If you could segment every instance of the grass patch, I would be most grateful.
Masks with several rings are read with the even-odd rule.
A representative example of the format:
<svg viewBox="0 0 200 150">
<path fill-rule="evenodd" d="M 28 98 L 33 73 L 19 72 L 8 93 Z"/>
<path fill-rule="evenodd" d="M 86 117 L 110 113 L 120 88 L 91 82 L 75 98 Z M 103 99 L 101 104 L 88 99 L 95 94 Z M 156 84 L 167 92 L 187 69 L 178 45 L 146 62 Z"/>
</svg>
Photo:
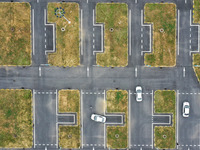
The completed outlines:
<svg viewBox="0 0 200 150">
<path fill-rule="evenodd" d="M 149 54 L 146 53 L 144 57 L 145 61 L 144 60 L 145 65 L 150 65 L 154 67 L 166 67 L 175 66 L 176 64 L 176 5 L 167 3 L 166 4 L 154 3 L 147 3 L 144 8 L 145 10 L 145 16 L 144 21 L 145 19 L 145 23 L 153 23 L 153 53 Z"/>
<path fill-rule="evenodd" d="M 33 135 L 32 106 L 32 97 L 31 90 L 0 90 L 0 131 L 1 129 L 0 136 L 0 147 L 5 148 L 31 148 L 32 146 Z"/>
<path fill-rule="evenodd" d="M 74 67 L 80 65 L 80 50 L 79 42 L 80 44 L 79 31 L 79 4 L 77 3 L 48 3 L 48 22 L 52 23 L 56 23 L 56 52 L 54 53 L 49 53 L 48 56 L 48 63 L 55 66 Z M 58 6 L 58 8 L 62 7 L 65 11 L 65 12 L 64 16 L 72 23 L 68 24 L 68 23 L 63 17 L 61 18 L 57 18 L 55 14 L 55 10 Z M 65 27 L 65 31 L 61 31 L 61 28 Z"/>
<path fill-rule="evenodd" d="M 193 22 L 196 23 L 200 24 L 200 0 L 193 0 Z"/>
<path fill-rule="evenodd" d="M 0 51 L 1 51 L 0 56 L 0 65 L 9 65 L 13 66 L 18 65 L 22 65 L 24 66 L 31 65 L 31 39 L 30 10 L 30 4 L 28 3 L 19 3 L 1 2 L 0 5 L 0 46 L 1 44 Z"/>
<path fill-rule="evenodd" d="M 193 54 L 193 68 L 197 78 L 200 83 L 200 54 Z"/>
<path fill-rule="evenodd" d="M 128 92 L 125 90 L 110 90 L 106 92 L 107 100 L 107 113 L 124 113 L 125 115 L 125 125 L 123 126 L 108 126 L 107 129 L 107 147 L 113 148 L 114 149 L 127 148 L 128 144 L 127 141 L 128 143 Z"/>
<path fill-rule="evenodd" d="M 169 113 L 173 114 L 172 125 L 171 127 L 157 126 L 155 126 L 154 130 L 154 134 L 155 140 L 154 138 L 155 146 L 156 148 L 163 149 L 174 149 L 176 145 L 176 137 L 175 139 L 176 133 L 176 95 L 175 91 L 165 90 L 162 91 L 160 90 L 157 91 L 155 91 L 154 102 L 154 112 L 157 113 Z M 163 137 L 165 134 L 166 138 Z"/>
<path fill-rule="evenodd" d="M 128 65 L 128 17 L 127 19 L 128 12 L 128 8 L 127 4 L 119 3 L 112 4 L 110 3 L 98 3 L 96 7 L 96 19 L 97 23 L 104 23 L 104 53 L 97 53 L 96 58 L 96 64 L 105 67 L 113 66 L 111 67 L 123 67 Z M 110 30 L 114 29 L 113 30 L 113 31 Z"/>
<path fill-rule="evenodd" d="M 60 147 L 65 148 L 79 148 L 80 146 L 81 141 L 80 140 L 81 136 L 80 138 L 80 94 L 79 90 L 60 90 L 59 93 L 59 112 L 62 113 L 71 113 L 69 112 L 77 113 L 77 125 L 75 126 L 59 126 L 59 143 Z"/>
</svg>

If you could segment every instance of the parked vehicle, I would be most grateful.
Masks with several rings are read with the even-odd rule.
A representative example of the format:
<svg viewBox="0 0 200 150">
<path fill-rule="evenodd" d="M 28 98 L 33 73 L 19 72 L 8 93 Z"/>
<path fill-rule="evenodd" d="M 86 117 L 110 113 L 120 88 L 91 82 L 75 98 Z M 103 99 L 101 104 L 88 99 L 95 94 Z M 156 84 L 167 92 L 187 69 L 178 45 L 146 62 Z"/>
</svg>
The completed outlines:
<svg viewBox="0 0 200 150">
<path fill-rule="evenodd" d="M 141 102 L 142 100 L 142 87 L 141 86 L 137 86 L 136 89 L 136 100 L 137 102 Z"/>
<path fill-rule="evenodd" d="M 103 116 L 96 114 L 92 114 L 91 117 L 91 119 L 97 122 L 105 123 L 106 122 L 106 118 L 107 117 Z"/>
<path fill-rule="evenodd" d="M 190 107 L 190 106 L 189 102 L 184 102 L 183 105 L 183 117 L 189 117 Z"/>
</svg>

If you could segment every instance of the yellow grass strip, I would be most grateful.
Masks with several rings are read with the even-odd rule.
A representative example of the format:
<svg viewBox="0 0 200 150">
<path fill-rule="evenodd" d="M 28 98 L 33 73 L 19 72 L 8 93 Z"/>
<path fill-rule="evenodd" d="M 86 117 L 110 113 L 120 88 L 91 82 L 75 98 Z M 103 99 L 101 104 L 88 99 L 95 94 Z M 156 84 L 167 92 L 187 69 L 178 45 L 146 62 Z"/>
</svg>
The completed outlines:
<svg viewBox="0 0 200 150">
<path fill-rule="evenodd" d="M 200 81 L 200 54 L 193 54 L 193 68 L 196 76 L 198 80 L 199 83 Z"/>
<path fill-rule="evenodd" d="M 200 24 L 200 0 L 193 0 L 193 22 L 196 23 Z"/>
<path fill-rule="evenodd" d="M 13 90 L 5 89 L 7 90 L 1 89 L 3 90 L 0 90 L 0 138 L 0 147 L 5 148 L 31 148 L 32 146 L 33 141 L 33 136 L 32 105 L 32 95 L 31 90 Z"/>
<path fill-rule="evenodd" d="M 144 8 L 145 12 L 145 23 L 152 23 L 153 25 L 153 52 L 150 54 L 145 53 L 145 62 L 144 60 L 145 65 L 149 65 L 155 67 L 174 67 L 176 64 L 176 5 L 171 3 L 162 3 L 164 4 L 156 3 L 147 3 Z"/>
<path fill-rule="evenodd" d="M 127 148 L 128 146 L 128 92 L 125 90 L 109 90 L 106 92 L 107 104 L 107 113 L 124 113 L 125 115 L 125 122 L 124 126 L 113 126 L 107 127 L 107 147 L 109 147 L 115 149 Z"/>
<path fill-rule="evenodd" d="M 21 65 L 26 66 L 31 65 L 31 26 L 30 22 L 31 18 L 30 11 L 31 11 L 29 3 L 19 3 L 1 2 L 0 5 L 0 57 L 0 65 L 15 66 L 19 66 Z"/>
<path fill-rule="evenodd" d="M 49 53 L 48 56 L 48 63 L 54 66 L 75 67 L 79 65 L 80 65 L 80 50 L 79 42 L 80 44 L 79 31 L 79 4 L 77 3 L 48 3 L 48 22 L 51 23 L 56 23 L 56 52 L 54 53 Z M 61 7 L 65 12 L 64 17 L 60 18 L 57 18 L 55 14 L 55 9 Z M 69 24 L 67 20 L 64 19 L 65 16 L 71 23 Z M 64 27 L 65 31 L 60 30 Z"/>
<path fill-rule="evenodd" d="M 62 113 L 77 113 L 77 125 L 75 126 L 59 126 L 59 143 L 60 147 L 65 148 L 79 148 L 80 146 L 81 141 L 80 132 L 80 94 L 79 90 L 60 90 L 59 93 L 59 112 Z"/>
<path fill-rule="evenodd" d="M 124 67 L 128 65 L 128 16 L 127 18 L 128 12 L 128 8 L 127 4 L 119 3 L 98 3 L 96 7 L 96 19 L 97 23 L 104 23 L 104 53 L 97 53 L 96 58 L 96 64 L 105 67 L 113 66 L 111 67 Z"/>
</svg>

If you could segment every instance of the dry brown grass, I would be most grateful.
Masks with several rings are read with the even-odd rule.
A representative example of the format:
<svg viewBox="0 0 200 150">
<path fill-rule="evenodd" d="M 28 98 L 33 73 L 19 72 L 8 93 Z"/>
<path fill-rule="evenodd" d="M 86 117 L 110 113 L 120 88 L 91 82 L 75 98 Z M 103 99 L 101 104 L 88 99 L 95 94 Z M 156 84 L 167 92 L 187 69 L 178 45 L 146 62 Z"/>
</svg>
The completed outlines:
<svg viewBox="0 0 200 150">
<path fill-rule="evenodd" d="M 149 54 L 145 53 L 145 62 L 144 60 L 145 65 L 149 65 L 155 67 L 172 67 L 176 65 L 176 5 L 167 3 L 166 4 L 154 3 L 147 3 L 144 8 L 145 10 L 145 23 L 153 23 L 153 53 Z M 164 29 L 164 32 L 160 32 L 160 29 Z"/>
<path fill-rule="evenodd" d="M 128 92 L 125 90 L 109 90 L 106 92 L 107 104 L 107 113 L 124 113 L 125 115 L 125 122 L 124 126 L 117 126 L 107 127 L 107 147 L 109 147 L 115 149 L 123 148 L 127 148 L 128 144 Z M 117 133 L 119 136 L 117 139 L 115 136 Z"/>
<path fill-rule="evenodd" d="M 174 149 L 176 144 L 176 123 L 176 91 L 166 90 L 160 91 L 162 90 L 157 90 L 156 92 L 155 90 L 154 101 L 154 109 L 155 113 L 169 113 L 173 114 L 173 123 L 171 127 L 155 126 L 154 131 L 155 143 L 155 147 L 161 149 Z M 163 138 L 163 135 L 166 135 L 166 138 Z"/>
<path fill-rule="evenodd" d="M 60 90 L 59 93 L 59 112 L 62 113 L 68 113 L 72 112 L 73 113 L 77 113 L 77 125 L 75 126 L 59 126 L 59 145 L 63 148 L 79 148 L 80 146 L 80 94 L 79 90 Z M 70 136 L 70 137 L 68 136 L 69 134 Z"/>
<path fill-rule="evenodd" d="M 0 90 L 0 142 L 0 147 L 7 148 L 31 148 L 32 146 L 33 134 L 32 113 L 32 97 L 31 90 Z"/>
<path fill-rule="evenodd" d="M 79 45 L 80 41 L 79 34 L 79 4 L 77 3 L 48 3 L 48 22 L 52 23 L 56 23 L 56 52 L 54 53 L 49 53 L 48 56 L 48 63 L 55 66 L 74 67 L 80 65 L 80 50 Z M 55 8 L 57 8 L 58 7 L 62 7 L 65 11 L 65 17 L 72 22 L 69 25 L 68 23 L 63 17 L 58 19 L 55 15 Z M 65 27 L 65 31 L 61 31 L 61 27 Z"/>
<path fill-rule="evenodd" d="M 128 8 L 127 4 L 119 3 L 98 3 L 96 7 L 96 19 L 97 23 L 104 23 L 104 53 L 97 53 L 96 58 L 96 64 L 105 67 L 113 66 L 111 67 L 123 67 L 128 65 L 128 21 L 127 17 L 128 13 Z M 114 28 L 113 32 L 110 31 L 111 28 Z"/>
<path fill-rule="evenodd" d="M 193 54 L 193 68 L 195 72 L 197 78 L 200 83 L 200 54 Z"/>
<path fill-rule="evenodd" d="M 17 65 L 21 65 L 25 66 L 27 65 L 31 65 L 31 35 L 30 14 L 30 4 L 28 3 L 19 3 L 1 2 L 0 5 L 0 57 L 0 65 L 13 65 L 11 66 Z"/>
<path fill-rule="evenodd" d="M 193 22 L 196 23 L 200 24 L 200 0 L 193 0 Z"/>
</svg>

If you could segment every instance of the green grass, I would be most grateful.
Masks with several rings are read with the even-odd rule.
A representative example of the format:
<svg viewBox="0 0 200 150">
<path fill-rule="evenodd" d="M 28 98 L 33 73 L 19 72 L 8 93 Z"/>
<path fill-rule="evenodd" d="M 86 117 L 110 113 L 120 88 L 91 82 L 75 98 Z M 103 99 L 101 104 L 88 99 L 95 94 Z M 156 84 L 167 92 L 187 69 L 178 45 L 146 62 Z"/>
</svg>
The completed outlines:
<svg viewBox="0 0 200 150">
<path fill-rule="evenodd" d="M 200 0 L 193 0 L 194 4 L 193 2 L 193 22 L 196 23 L 200 24 Z"/>
<path fill-rule="evenodd" d="M 24 66 L 31 65 L 31 26 L 30 22 L 31 18 L 30 13 L 31 8 L 29 3 L 19 3 L 1 2 L 0 5 L 0 46 L 1 44 L 0 51 L 1 51 L 0 56 L 0 65 L 8 65 L 14 66 L 18 65 L 18 66 L 22 65 Z"/>
<path fill-rule="evenodd" d="M 77 125 L 75 126 L 59 126 L 59 143 L 60 147 L 65 148 L 79 148 L 81 143 L 80 136 L 80 94 L 79 90 L 60 90 L 59 93 L 59 112 L 62 113 L 69 113 L 73 112 L 74 114 L 76 111 L 77 115 Z"/>
<path fill-rule="evenodd" d="M 49 53 L 48 56 L 48 63 L 54 66 L 57 66 L 62 67 L 60 66 L 69 67 L 75 67 L 79 65 L 80 65 L 80 49 L 79 24 L 79 4 L 77 3 L 70 3 L 66 2 L 68 3 L 48 3 L 48 22 L 51 23 L 56 23 L 56 52 L 54 53 Z M 62 7 L 65 11 L 65 15 L 64 16 L 72 23 L 68 24 L 68 23 L 63 17 L 61 18 L 57 18 L 55 14 L 55 10 L 58 6 L 58 8 Z M 61 28 L 65 27 L 65 31 L 61 31 Z"/>
<path fill-rule="evenodd" d="M 155 147 L 161 149 L 174 149 L 176 146 L 176 107 L 176 92 L 174 91 L 166 90 L 160 91 L 162 90 L 157 90 L 156 92 L 155 90 L 154 103 L 154 112 L 159 114 L 166 113 L 173 114 L 172 124 L 173 125 L 169 127 L 159 126 L 155 126 L 154 131 L 154 136 Z M 163 137 L 163 135 L 166 135 L 166 138 Z"/>
<path fill-rule="evenodd" d="M 128 92 L 125 90 L 109 90 L 106 92 L 107 102 L 107 113 L 124 113 L 125 115 L 125 122 L 124 126 L 108 126 L 107 129 L 107 147 L 113 148 L 114 149 L 127 148 L 128 144 L 127 142 L 128 140 Z M 116 138 L 116 134 L 120 135 L 118 136 L 120 137 Z"/>
<path fill-rule="evenodd" d="M 128 13 L 128 8 L 127 4 L 119 3 L 98 3 L 96 7 L 96 19 L 97 23 L 103 23 L 104 25 L 104 53 L 97 53 L 96 58 L 96 64 L 104 67 L 111 67 L 109 66 L 116 67 L 123 67 L 128 65 L 128 17 L 127 19 Z M 110 31 L 110 29 L 113 29 L 113 32 Z"/>
<path fill-rule="evenodd" d="M 30 148 L 32 147 L 33 133 L 32 112 L 32 97 L 31 90 L 0 90 L 0 131 L 1 129 L 0 136 L 0 147 L 5 148 Z"/>
<path fill-rule="evenodd" d="M 144 15 L 145 15 L 144 19 L 145 23 L 152 23 L 153 25 L 153 52 L 150 54 L 145 53 L 145 62 L 144 60 L 145 65 L 150 65 L 154 67 L 172 67 L 176 65 L 176 5 L 171 3 L 172 4 L 166 3 L 167 4 L 153 3 L 146 3 L 144 9 Z M 165 30 L 163 31 L 165 32 L 160 32 L 161 29 Z"/>
</svg>

